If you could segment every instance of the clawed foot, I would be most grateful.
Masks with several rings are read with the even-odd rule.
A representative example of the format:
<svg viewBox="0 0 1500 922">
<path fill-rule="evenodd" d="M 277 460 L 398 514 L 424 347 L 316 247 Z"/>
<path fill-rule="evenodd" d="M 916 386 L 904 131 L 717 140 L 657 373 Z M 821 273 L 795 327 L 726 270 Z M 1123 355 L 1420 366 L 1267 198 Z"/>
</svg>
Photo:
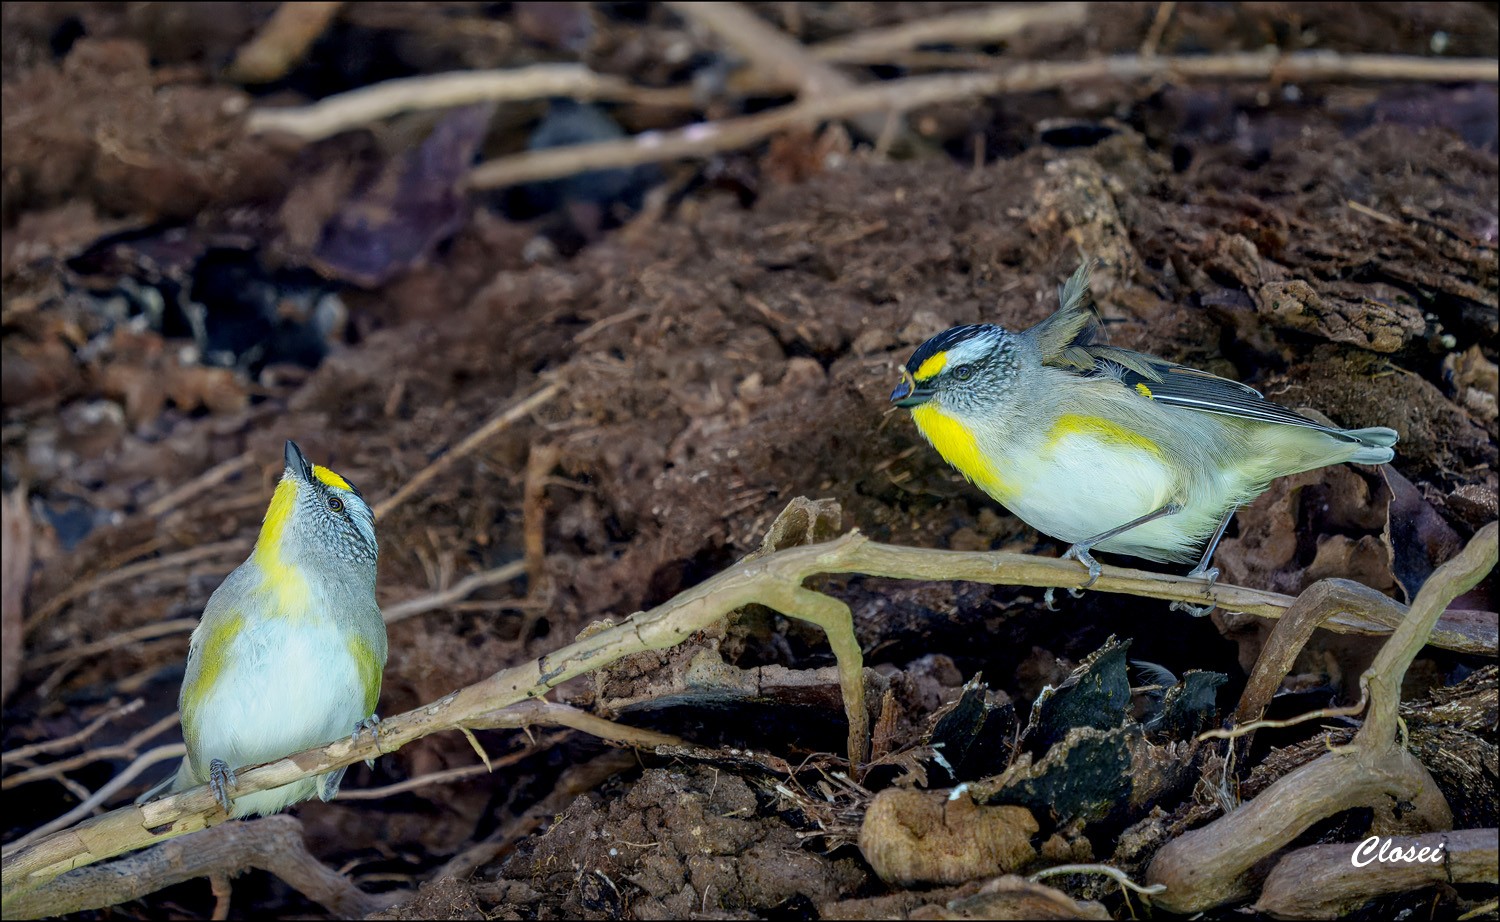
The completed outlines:
<svg viewBox="0 0 1500 922">
<path fill-rule="evenodd" d="M 1047 587 L 1044 592 L 1044 606 L 1048 611 L 1055 612 L 1059 610 L 1056 606 L 1055 601 L 1055 587 Z"/>
<path fill-rule="evenodd" d="M 378 714 L 373 714 L 355 724 L 351 737 L 351 742 L 354 746 L 359 744 L 361 734 L 367 732 L 372 742 L 378 741 L 379 735 L 378 729 L 381 719 Z M 373 757 L 365 760 L 367 766 L 373 767 L 375 761 Z"/>
<path fill-rule="evenodd" d="M 1082 591 L 1092 586 L 1098 579 L 1102 572 L 1102 566 L 1092 556 L 1090 552 L 1092 546 L 1083 544 L 1074 544 L 1062 555 L 1062 559 L 1074 559 L 1085 565 L 1088 569 L 1089 577 L 1085 583 L 1076 589 L 1069 589 L 1070 593 L 1076 598 L 1081 596 Z"/>
<path fill-rule="evenodd" d="M 1172 611 L 1183 611 L 1194 617 L 1204 617 L 1211 613 L 1216 605 L 1211 601 L 1207 606 L 1197 606 L 1184 601 L 1174 601 L 1168 608 Z M 1189 578 L 1198 578 L 1206 580 L 1205 590 L 1213 587 L 1220 573 L 1218 568 L 1204 568 L 1201 564 L 1185 575 Z"/>
<path fill-rule="evenodd" d="M 1212 587 L 1216 582 L 1220 574 L 1219 569 L 1215 567 L 1207 568 L 1200 567 L 1195 568 L 1185 575 L 1188 578 L 1199 578 L 1207 580 L 1207 586 Z"/>
<path fill-rule="evenodd" d="M 213 759 L 210 763 L 209 779 L 208 783 L 216 800 L 226 814 L 231 814 L 233 806 L 233 801 L 228 792 L 229 788 L 237 787 L 237 777 L 235 773 L 226 762 L 220 759 Z"/>
<path fill-rule="evenodd" d="M 1196 606 L 1184 601 L 1179 600 L 1171 603 L 1169 607 L 1170 611 L 1181 611 L 1187 613 L 1193 617 L 1203 617 L 1208 615 L 1214 610 L 1215 605 L 1211 604 L 1203 606 Z"/>
</svg>

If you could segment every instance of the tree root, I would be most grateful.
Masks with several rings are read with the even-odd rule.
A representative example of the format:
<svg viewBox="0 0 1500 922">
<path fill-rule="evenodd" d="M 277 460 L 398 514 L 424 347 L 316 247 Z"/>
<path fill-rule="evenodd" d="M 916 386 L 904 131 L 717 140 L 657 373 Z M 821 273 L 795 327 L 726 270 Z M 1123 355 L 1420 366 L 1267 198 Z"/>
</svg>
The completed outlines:
<svg viewBox="0 0 1500 922">
<path fill-rule="evenodd" d="M 1359 846 L 1347 844 L 1318 845 L 1293 851 L 1280 860 L 1269 876 L 1253 909 L 1280 919 L 1330 919 L 1342 917 L 1379 896 L 1410 891 L 1436 884 L 1496 883 L 1500 846 L 1500 830 L 1493 828 L 1431 833 L 1415 837 L 1395 837 L 1384 841 L 1391 849 L 1442 850 L 1439 860 L 1381 862 L 1376 854 L 1361 853 L 1362 867 L 1350 860 Z"/>
<path fill-rule="evenodd" d="M 1381 650 L 1362 680 L 1369 690 L 1370 704 L 1366 720 L 1350 745 L 1333 751 L 1281 778 L 1255 798 L 1207 826 L 1189 832 L 1168 843 L 1154 856 L 1146 880 L 1168 887 L 1154 901 L 1169 912 L 1184 914 L 1199 912 L 1252 895 L 1252 868 L 1322 819 L 1355 807 L 1376 807 L 1377 814 L 1402 812 L 1405 829 L 1438 830 L 1451 828 L 1452 812 L 1427 770 L 1397 739 L 1399 694 L 1402 678 L 1449 602 L 1482 580 L 1496 565 L 1497 524 L 1486 525 L 1459 555 L 1441 566 L 1420 590 L 1407 616 Z"/>
</svg>

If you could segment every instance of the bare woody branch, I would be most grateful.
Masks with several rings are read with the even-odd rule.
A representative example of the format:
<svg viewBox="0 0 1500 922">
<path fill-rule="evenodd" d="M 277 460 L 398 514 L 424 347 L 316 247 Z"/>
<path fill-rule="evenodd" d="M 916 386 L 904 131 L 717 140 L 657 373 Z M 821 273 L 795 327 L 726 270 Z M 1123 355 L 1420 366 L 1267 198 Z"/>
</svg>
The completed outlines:
<svg viewBox="0 0 1500 922">
<path fill-rule="evenodd" d="M 486 726 L 495 711 L 541 696 L 560 683 L 636 653 L 673 646 L 746 604 L 759 603 L 819 626 L 829 633 L 836 656 L 850 725 L 850 752 L 858 761 L 867 740 L 862 661 L 847 605 L 802 587 L 804 579 L 819 573 L 857 573 L 905 579 L 962 580 L 1005 585 L 1076 587 L 1086 577 L 1074 562 L 1016 554 L 942 551 L 881 545 L 854 532 L 832 542 L 788 548 L 758 559 L 744 561 L 667 602 L 534 661 L 506 669 L 432 703 L 383 722 L 379 740 L 342 740 L 240 772 L 238 794 L 280 786 L 393 750 L 432 733 L 449 729 Z M 144 805 L 124 807 L 5 854 L 3 884 L 5 897 L 44 885 L 59 874 L 220 822 L 224 819 L 206 785 Z M 1118 568 L 1106 567 L 1095 589 L 1144 597 L 1204 602 L 1271 617 L 1279 616 L 1295 600 L 1276 594 Z M 1493 564 L 1496 526 L 1492 524 L 1456 559 L 1439 570 L 1424 588 L 1408 617 L 1396 602 L 1386 613 L 1399 627 L 1403 651 L 1417 629 L 1426 638 L 1450 598 L 1477 579 L 1478 561 Z M 1390 629 L 1363 612 L 1346 612 L 1325 623 L 1334 630 L 1382 634 Z M 1472 637 L 1453 637 L 1456 648 L 1482 650 Z M 1331 790 L 1346 780 L 1336 771 L 1324 780 Z"/>
</svg>

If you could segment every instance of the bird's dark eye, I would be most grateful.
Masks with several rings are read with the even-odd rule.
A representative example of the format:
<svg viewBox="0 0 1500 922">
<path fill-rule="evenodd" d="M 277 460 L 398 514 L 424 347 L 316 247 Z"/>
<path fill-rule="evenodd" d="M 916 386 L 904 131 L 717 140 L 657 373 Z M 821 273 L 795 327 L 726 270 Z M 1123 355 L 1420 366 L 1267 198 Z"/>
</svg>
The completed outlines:
<svg viewBox="0 0 1500 922">
<path fill-rule="evenodd" d="M 328 508 L 334 512 L 341 512 L 344 510 L 345 506 L 344 502 L 337 496 L 330 496 L 327 501 Z"/>
<path fill-rule="evenodd" d="M 956 367 L 954 371 L 955 378 L 960 381 L 968 381 L 974 376 L 974 367 L 968 364 L 964 364 Z"/>
</svg>

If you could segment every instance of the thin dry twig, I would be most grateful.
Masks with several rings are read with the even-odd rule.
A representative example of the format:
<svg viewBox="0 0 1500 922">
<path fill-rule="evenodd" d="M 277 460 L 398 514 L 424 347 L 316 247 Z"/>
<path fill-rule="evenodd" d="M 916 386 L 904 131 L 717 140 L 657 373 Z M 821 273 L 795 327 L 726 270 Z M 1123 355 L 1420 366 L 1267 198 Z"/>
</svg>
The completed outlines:
<svg viewBox="0 0 1500 922">
<path fill-rule="evenodd" d="M 65 828 L 89 816 L 99 807 L 108 801 L 119 791 L 130 784 L 142 773 L 160 762 L 179 759 L 186 753 L 184 744 L 176 743 L 155 747 L 138 756 L 124 769 L 70 811 L 5 845 L 7 849 L 23 848 L 30 843 L 57 830 Z"/>
<path fill-rule="evenodd" d="M 383 518 L 412 495 L 443 473 L 456 462 L 472 453 L 492 438 L 529 414 L 552 400 L 561 390 L 561 386 L 553 382 L 492 417 L 451 449 L 432 462 L 394 493 L 376 505 L 373 510 L 376 520 Z"/>
<path fill-rule="evenodd" d="M 1154 57 L 1157 53 L 1159 46 L 1176 8 L 1176 0 L 1164 0 L 1158 4 L 1149 30 L 1140 47 L 1139 52 L 1142 57 Z"/>
<path fill-rule="evenodd" d="M 0 531 L 3 535 L 4 553 L 0 557 L 0 701 L 6 700 L 19 682 L 24 651 L 24 613 L 31 577 L 33 551 L 32 538 L 32 523 L 24 485 L 18 485 L 0 497 Z"/>
<path fill-rule="evenodd" d="M 1112 866 L 1103 864 L 1065 864 L 1050 867 L 1030 875 L 1027 879 L 1032 882 L 1038 882 L 1046 877 L 1070 874 L 1098 874 L 1108 876 L 1115 880 L 1121 887 L 1141 894 L 1152 895 L 1162 892 L 1165 888 L 1161 885 L 1143 886 L 1135 883 L 1121 870 Z"/>
<path fill-rule="evenodd" d="M 74 647 L 66 647 L 35 658 L 28 664 L 30 668 L 40 668 L 93 656 L 100 653 L 116 651 L 130 644 L 180 633 L 190 633 L 199 623 L 199 618 L 181 618 L 147 624 L 98 641 Z"/>
<path fill-rule="evenodd" d="M 1278 720 L 1257 720 L 1228 729 L 1216 729 L 1203 732 L 1196 738 L 1200 741 L 1211 739 L 1240 739 L 1262 728 L 1284 728 L 1315 720 L 1342 717 L 1353 717 L 1363 713 L 1369 701 L 1368 688 L 1362 685 L 1362 694 L 1358 701 L 1347 706 L 1316 709 L 1290 718 Z"/>
<path fill-rule="evenodd" d="M 1381 80 L 1493 83 L 1500 79 L 1493 59 L 1443 59 L 1394 55 L 1347 55 L 1320 50 L 1284 54 L 1275 51 L 1176 57 L 1117 56 L 1076 62 L 1045 62 L 1014 65 L 1000 72 L 974 72 L 915 77 L 862 86 L 837 95 L 809 98 L 761 113 L 699 124 L 669 132 L 646 132 L 627 139 L 515 154 L 480 164 L 468 176 L 471 188 L 488 189 L 575 175 L 583 172 L 707 156 L 753 144 L 778 132 L 831 119 L 849 118 L 873 112 L 904 112 L 923 106 L 985 96 L 1048 90 L 1084 81 L 1162 79 L 1275 79 L 1280 81 Z"/>
<path fill-rule="evenodd" d="M 766 75 L 771 82 L 795 87 L 802 99 L 843 95 L 855 88 L 857 81 L 814 55 L 803 44 L 736 2 L 701 3 L 667 0 L 665 5 L 681 16 L 710 30 L 753 64 L 756 71 Z M 870 139 L 884 139 L 888 149 L 900 139 L 910 143 L 904 124 L 895 114 L 868 113 L 850 119 L 861 136 Z"/>
<path fill-rule="evenodd" d="M 562 455 L 561 448 L 553 443 L 532 443 L 524 478 L 522 510 L 524 558 L 526 566 L 528 596 L 535 599 L 544 588 L 546 553 L 545 541 L 546 501 L 545 489 L 548 477 Z"/>
<path fill-rule="evenodd" d="M 570 706 L 541 699 L 532 699 L 466 720 L 461 726 L 474 729 L 523 729 L 535 726 L 561 726 L 587 733 L 600 739 L 628 746 L 651 749 L 663 746 L 686 746 L 686 741 L 672 735 L 616 723 Z"/>
<path fill-rule="evenodd" d="M 416 615 L 443 608 L 467 597 L 479 589 L 488 586 L 508 582 L 527 574 L 526 562 L 522 560 L 511 562 L 496 568 L 471 575 L 459 581 L 451 587 L 383 608 L 383 618 L 388 625 Z"/>
<path fill-rule="evenodd" d="M 38 755 L 47 754 L 71 748 L 84 742 L 105 725 L 140 710 L 144 703 L 144 699 L 136 698 L 124 704 L 111 708 L 100 715 L 79 731 L 66 736 L 18 747 L 0 754 L 0 767 L 20 761 L 28 760 Z"/>
<path fill-rule="evenodd" d="M 140 747 L 178 723 L 178 716 L 174 713 L 166 716 L 134 734 L 123 743 L 88 750 L 75 756 L 6 776 L 0 783 L 0 790 L 5 790 L 42 780 L 59 777 L 63 774 L 89 764 L 101 761 L 136 757 L 140 751 Z"/>
<path fill-rule="evenodd" d="M 403 112 L 455 107 L 484 102 L 520 102 L 557 97 L 691 108 L 692 100 L 676 90 L 657 90 L 634 86 L 617 78 L 601 75 L 577 64 L 539 64 L 508 70 L 467 71 L 394 79 L 332 96 L 305 107 L 255 109 L 248 116 L 246 127 L 250 133 L 283 132 L 310 142 L 359 128 Z"/>
<path fill-rule="evenodd" d="M 888 62 L 892 55 L 933 44 L 958 44 L 973 45 L 990 44 L 1012 38 L 1029 29 L 1041 26 L 1081 26 L 1087 19 L 1089 5 L 1078 3 L 1047 3 L 1041 4 L 994 6 L 925 17 L 883 28 L 871 29 L 819 43 L 811 47 L 811 54 L 823 61 L 848 64 L 879 64 Z"/>
<path fill-rule="evenodd" d="M 378 800 L 424 787 L 457 781 L 488 774 L 494 769 L 490 766 L 481 764 L 460 767 L 430 773 L 381 787 L 358 789 L 341 788 L 335 799 L 342 802 L 351 801 Z M 529 748 L 494 760 L 494 767 L 503 767 L 521 760 L 524 756 L 534 754 L 535 749 Z"/>
<path fill-rule="evenodd" d="M 344 3 L 320 2 L 283 2 L 258 34 L 248 43 L 240 48 L 228 70 L 231 79 L 248 83 L 267 83 L 283 77 L 302 61 L 316 40 L 331 25 Z"/>
<path fill-rule="evenodd" d="M 135 580 L 152 573 L 181 567 L 204 560 L 235 554 L 247 553 L 254 544 L 249 538 L 236 538 L 190 549 L 137 563 L 99 574 L 72 584 L 52 598 L 27 620 L 25 628 L 28 633 L 72 602 L 106 587 Z"/>
<path fill-rule="evenodd" d="M 857 85 L 852 78 L 817 58 L 800 42 L 737 2 L 726 2 L 709 4 L 666 0 L 663 5 L 683 18 L 712 32 L 747 60 L 767 79 L 776 84 L 795 88 L 808 96 L 821 96 L 845 92 Z"/>
<path fill-rule="evenodd" d="M 143 511 L 145 516 L 153 518 L 160 517 L 188 500 L 200 495 L 218 486 L 251 466 L 254 462 L 253 455 L 248 451 L 212 467 L 193 479 L 171 491 L 146 506 Z"/>
</svg>

